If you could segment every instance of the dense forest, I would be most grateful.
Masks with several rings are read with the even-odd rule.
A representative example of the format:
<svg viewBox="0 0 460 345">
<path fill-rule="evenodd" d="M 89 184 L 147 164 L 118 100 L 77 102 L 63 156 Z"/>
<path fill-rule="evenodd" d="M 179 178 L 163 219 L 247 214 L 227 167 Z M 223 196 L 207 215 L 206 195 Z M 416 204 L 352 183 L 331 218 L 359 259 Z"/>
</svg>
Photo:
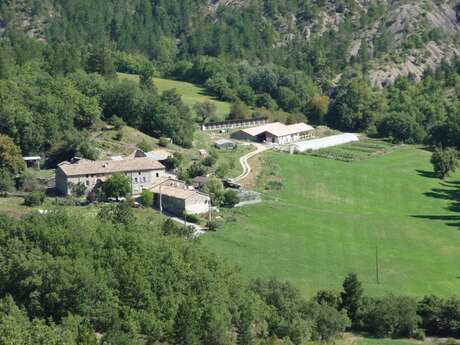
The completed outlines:
<svg viewBox="0 0 460 345">
<path fill-rule="evenodd" d="M 89 135 L 106 123 L 115 124 L 125 123 L 155 137 L 170 137 L 176 144 L 191 148 L 197 119 L 175 90 L 159 93 L 152 82 L 153 75 L 201 84 L 212 96 L 233 103 L 229 117 L 266 116 L 287 122 L 301 121 L 390 139 L 394 141 L 460 148 L 460 59 L 446 57 L 436 68 L 425 68 L 422 75 L 399 76 L 380 89 L 371 83 L 373 64 L 380 59 L 399 59 L 430 43 L 456 42 L 457 35 L 426 24 L 416 31 L 404 27 L 405 39 L 398 41 L 382 19 L 392 6 L 388 1 L 276 0 L 231 1 L 234 5 L 222 6 L 220 1 L 195 0 L 0 0 L 0 135 L 8 147 L 18 146 L 23 154 L 45 154 L 49 166 L 76 156 L 97 159 L 98 153 Z M 74 215 L 55 209 L 46 216 L 31 215 L 19 220 L 0 217 L 0 344 L 96 344 L 99 337 L 106 344 L 276 344 L 278 339 L 287 344 L 334 340 L 348 329 L 389 337 L 460 336 L 460 300 L 429 296 L 420 300 L 399 296 L 367 297 L 356 275 L 346 277 L 341 291 L 320 291 L 309 301 L 288 283 L 272 280 L 243 281 L 237 270 L 207 251 L 183 229 L 171 223 L 158 224 L 136 221 L 133 216 L 116 210 L 112 219 L 101 215 L 75 222 Z M 117 71 L 140 75 L 140 83 L 118 80 Z M 438 2 L 427 1 L 425 17 Z M 372 39 L 367 36 L 373 27 L 378 27 Z M 360 44 L 355 55 L 351 53 L 357 40 Z M 329 22 L 331 13 L 341 20 Z"/>
<path fill-rule="evenodd" d="M 357 276 L 352 273 L 345 278 L 341 291 L 328 290 L 319 292 L 310 300 L 306 300 L 290 284 L 273 279 L 265 280 L 243 281 L 237 270 L 206 250 L 198 240 L 188 240 L 190 232 L 184 231 L 171 221 L 158 224 L 147 221 L 136 221 L 131 210 L 120 205 L 116 207 L 108 218 L 104 207 L 96 217 L 84 217 L 77 223 L 74 215 L 57 208 L 45 216 L 37 214 L 18 220 L 0 216 L 0 344 L 96 344 L 97 337 L 105 344 L 154 344 L 160 343 L 181 344 L 274 344 L 276 339 L 283 339 L 283 344 L 302 344 L 307 340 L 328 341 L 336 339 L 346 328 L 367 332 L 372 335 L 384 337 L 424 337 L 425 331 L 428 335 L 449 336 L 460 336 L 460 300 L 428 296 L 418 301 L 413 298 L 388 295 L 380 298 L 368 298 Z"/>
<path fill-rule="evenodd" d="M 194 126 L 188 109 L 174 92 L 159 95 L 150 82 L 154 74 L 204 85 L 210 93 L 239 107 L 253 107 L 253 116 L 268 116 L 286 121 L 306 120 L 315 124 L 325 124 L 341 130 L 366 132 L 370 135 L 389 137 L 398 142 L 425 143 L 458 147 L 458 97 L 460 88 L 459 65 L 455 60 L 444 61 L 436 71 L 427 68 L 420 81 L 412 75 L 398 78 L 383 90 L 372 88 L 368 75 L 371 58 L 386 54 L 392 39 L 378 36 L 372 44 L 372 55 L 369 48 L 352 55 L 350 50 L 357 33 L 378 24 L 388 4 L 372 1 L 364 7 L 355 1 L 272 0 L 242 2 L 241 6 L 219 6 L 204 0 L 151 1 L 147 0 L 127 1 L 8 1 L 0 2 L 1 39 L 0 44 L 1 129 L 18 143 L 25 154 L 46 153 L 54 161 L 77 154 L 91 158 L 95 155 L 86 141 L 79 140 L 102 119 L 108 121 L 115 116 L 153 136 L 169 136 L 179 145 L 190 146 Z M 419 43 L 454 39 L 455 35 L 424 23 L 422 32 L 417 32 Z M 341 18 L 338 25 L 314 34 L 325 11 L 333 12 Z M 141 87 L 116 80 L 116 71 L 141 74 Z M 251 116 L 251 111 L 235 111 L 230 117 Z M 302 27 L 313 32 L 308 40 L 299 33 Z M 285 24 L 286 16 L 294 13 L 296 20 Z M 411 34 L 406 40 L 416 40 Z"/>
</svg>

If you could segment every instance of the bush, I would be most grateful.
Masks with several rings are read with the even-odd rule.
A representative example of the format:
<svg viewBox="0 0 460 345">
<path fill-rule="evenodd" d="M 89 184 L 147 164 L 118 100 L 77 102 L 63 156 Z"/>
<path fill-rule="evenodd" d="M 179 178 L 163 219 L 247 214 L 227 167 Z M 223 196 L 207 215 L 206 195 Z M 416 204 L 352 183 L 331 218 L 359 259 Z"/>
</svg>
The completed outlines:
<svg viewBox="0 0 460 345">
<path fill-rule="evenodd" d="M 45 195 L 43 192 L 35 191 L 24 197 L 24 204 L 27 206 L 31 207 L 38 206 L 42 205 L 45 199 Z"/>
<path fill-rule="evenodd" d="M 11 174 L 5 169 L 0 169 L 0 194 L 5 194 L 13 190 L 14 188 L 14 180 Z"/>
<path fill-rule="evenodd" d="M 272 180 L 268 181 L 265 188 L 266 190 L 277 191 L 281 190 L 283 185 L 282 186 L 282 182 L 278 180 Z"/>
<path fill-rule="evenodd" d="M 124 120 L 120 117 L 116 115 L 114 115 L 109 119 L 109 123 L 115 127 L 115 129 L 120 130 L 125 124 Z"/>
<path fill-rule="evenodd" d="M 38 181 L 34 173 L 29 170 L 25 170 L 22 174 L 17 181 L 18 187 L 21 190 L 25 192 L 32 192 L 37 190 L 38 188 Z"/>
<path fill-rule="evenodd" d="M 233 207 L 239 203 L 240 201 L 236 191 L 231 189 L 229 189 L 225 191 L 224 196 L 224 202 L 223 200 L 224 205 L 229 207 Z"/>
<path fill-rule="evenodd" d="M 205 175 L 207 171 L 207 169 L 203 164 L 196 162 L 194 162 L 187 170 L 187 175 L 191 178 L 193 178 L 199 176 Z"/>
<path fill-rule="evenodd" d="M 144 139 L 138 144 L 138 148 L 143 151 L 146 152 L 148 152 L 152 150 L 152 146 L 147 140 Z"/>
<path fill-rule="evenodd" d="M 183 156 L 178 152 L 174 152 L 173 156 L 168 157 L 164 163 L 164 164 L 168 170 L 173 170 L 178 168 L 183 160 Z"/>
<path fill-rule="evenodd" d="M 424 330 L 419 328 L 420 329 L 416 329 L 413 334 L 413 338 L 422 341 L 424 341 L 426 337 L 425 332 Z"/>
<path fill-rule="evenodd" d="M 210 155 L 206 157 L 202 162 L 202 164 L 208 167 L 212 167 L 216 162 L 216 158 Z"/>
<path fill-rule="evenodd" d="M 193 235 L 194 231 L 193 227 L 188 226 L 184 226 L 177 224 L 172 220 L 170 219 L 166 219 L 168 220 L 165 220 L 161 227 L 161 231 L 163 235 L 170 236 L 175 236 L 189 238 Z"/>
<path fill-rule="evenodd" d="M 201 218 L 197 215 L 193 214 L 184 213 L 183 216 L 186 221 L 192 223 L 196 224 L 199 223 L 200 219 Z"/>
<path fill-rule="evenodd" d="M 144 190 L 141 194 L 140 200 L 142 205 L 145 207 L 152 207 L 154 198 L 154 193 L 148 190 Z"/>
<path fill-rule="evenodd" d="M 113 139 L 117 141 L 121 141 L 121 140 L 123 137 L 123 133 L 120 131 L 119 131 L 114 135 Z"/>
<path fill-rule="evenodd" d="M 170 141 L 168 138 L 164 137 L 160 137 L 158 144 L 159 146 L 163 147 L 167 147 L 169 145 Z"/>
<path fill-rule="evenodd" d="M 221 222 L 220 222 L 216 220 L 211 220 L 206 223 L 206 228 L 207 226 L 208 231 L 216 231 L 222 226 Z"/>
</svg>

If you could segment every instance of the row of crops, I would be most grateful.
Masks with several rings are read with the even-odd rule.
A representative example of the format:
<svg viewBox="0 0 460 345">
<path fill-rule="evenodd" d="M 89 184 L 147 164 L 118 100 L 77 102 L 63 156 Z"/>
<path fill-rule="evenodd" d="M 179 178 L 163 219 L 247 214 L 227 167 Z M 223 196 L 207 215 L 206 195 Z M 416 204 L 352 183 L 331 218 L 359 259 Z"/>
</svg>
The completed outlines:
<svg viewBox="0 0 460 345">
<path fill-rule="evenodd" d="M 333 147 L 304 153 L 306 154 L 318 157 L 327 158 L 348 162 L 367 159 L 373 156 L 384 154 L 394 149 L 396 146 L 390 142 L 382 140 L 365 139 L 360 141 Z"/>
</svg>

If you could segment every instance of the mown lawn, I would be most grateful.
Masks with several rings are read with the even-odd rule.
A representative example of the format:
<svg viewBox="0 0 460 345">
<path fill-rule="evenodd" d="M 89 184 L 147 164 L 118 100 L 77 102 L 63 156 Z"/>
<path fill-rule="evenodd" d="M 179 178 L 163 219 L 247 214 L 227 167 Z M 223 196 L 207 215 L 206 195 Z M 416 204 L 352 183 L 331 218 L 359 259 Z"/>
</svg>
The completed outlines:
<svg viewBox="0 0 460 345">
<path fill-rule="evenodd" d="M 274 276 L 292 281 L 306 296 L 310 296 L 319 289 L 330 288 L 339 289 L 346 274 L 352 271 L 357 272 L 369 295 L 380 295 L 388 292 L 418 296 L 430 293 L 447 296 L 460 291 L 460 222 L 459 203 L 460 173 L 455 174 L 450 180 L 444 182 L 431 177 L 430 153 L 411 147 L 404 147 L 386 155 L 350 163 L 329 159 L 299 155 L 290 155 L 270 152 L 266 154 L 263 166 L 266 175 L 259 180 L 259 189 L 263 190 L 268 179 L 281 178 L 282 190 L 264 191 L 265 201 L 259 205 L 249 206 L 235 211 L 235 222 L 228 222 L 221 231 L 203 236 L 202 241 L 220 255 L 239 265 L 246 278 Z M 376 246 L 379 252 L 380 284 L 376 284 Z"/>
<path fill-rule="evenodd" d="M 157 89 L 161 92 L 172 89 L 175 89 L 182 97 L 183 102 L 193 110 L 194 104 L 209 101 L 216 105 L 216 116 L 223 118 L 227 116 L 230 110 L 230 104 L 226 102 L 222 102 L 207 94 L 205 89 L 199 86 L 190 83 L 160 78 L 154 78 L 154 83 Z M 138 76 L 121 73 L 119 73 L 119 78 L 138 81 Z"/>
</svg>

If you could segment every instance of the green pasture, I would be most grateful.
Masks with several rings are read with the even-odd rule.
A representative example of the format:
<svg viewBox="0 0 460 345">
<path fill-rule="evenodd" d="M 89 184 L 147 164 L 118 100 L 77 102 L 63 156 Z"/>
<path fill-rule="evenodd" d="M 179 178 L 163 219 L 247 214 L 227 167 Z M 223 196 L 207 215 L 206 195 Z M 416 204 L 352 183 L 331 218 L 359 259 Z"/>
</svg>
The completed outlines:
<svg viewBox="0 0 460 345">
<path fill-rule="evenodd" d="M 258 189 L 264 193 L 264 203 L 235 210 L 227 220 L 222 230 L 206 235 L 200 240 L 219 255 L 240 266 L 242 273 L 248 278 L 275 276 L 290 281 L 308 297 L 320 289 L 339 289 L 346 274 L 354 271 L 363 282 L 366 292 L 372 295 L 381 295 L 389 292 L 414 296 L 429 294 L 448 296 L 460 292 L 460 172 L 444 182 L 432 177 L 430 161 L 430 152 L 407 146 L 396 149 L 390 153 L 352 162 L 301 155 L 293 155 L 271 152 L 264 155 L 263 173 L 258 182 Z M 376 252 L 377 248 L 380 284 L 376 280 Z M 269 181 L 279 181 L 275 185 Z"/>
<path fill-rule="evenodd" d="M 190 83 L 160 78 L 154 78 L 154 83 L 157 89 L 161 92 L 172 89 L 175 89 L 182 97 L 183 102 L 193 110 L 194 104 L 209 101 L 216 105 L 216 116 L 223 118 L 227 116 L 230 110 L 230 104 L 226 102 L 222 102 L 207 94 L 205 89 L 199 86 Z M 119 73 L 119 78 L 138 81 L 138 76 L 121 73 Z"/>
</svg>

